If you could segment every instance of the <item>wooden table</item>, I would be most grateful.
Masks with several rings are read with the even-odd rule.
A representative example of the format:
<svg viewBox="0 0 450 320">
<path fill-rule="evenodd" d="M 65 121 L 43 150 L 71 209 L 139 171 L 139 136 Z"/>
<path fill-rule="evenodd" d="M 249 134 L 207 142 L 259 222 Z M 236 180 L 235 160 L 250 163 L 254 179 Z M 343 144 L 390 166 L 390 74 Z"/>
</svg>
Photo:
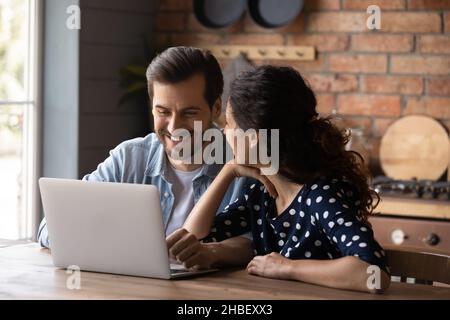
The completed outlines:
<svg viewBox="0 0 450 320">
<path fill-rule="evenodd" d="M 327 288 L 298 282 L 269 279 L 250 275 L 245 270 L 227 269 L 219 272 L 183 280 L 164 280 L 88 272 L 81 272 L 81 289 L 68 289 L 65 284 L 69 276 L 65 270 L 55 268 L 52 263 L 50 254 L 48 250 L 39 248 L 38 244 L 17 245 L 0 249 L 0 299 L 181 299 L 255 299 L 259 300 L 274 299 L 408 299 L 450 299 L 450 289 L 438 287 L 400 283 L 392 283 L 390 288 L 385 294 L 375 295 Z"/>
</svg>

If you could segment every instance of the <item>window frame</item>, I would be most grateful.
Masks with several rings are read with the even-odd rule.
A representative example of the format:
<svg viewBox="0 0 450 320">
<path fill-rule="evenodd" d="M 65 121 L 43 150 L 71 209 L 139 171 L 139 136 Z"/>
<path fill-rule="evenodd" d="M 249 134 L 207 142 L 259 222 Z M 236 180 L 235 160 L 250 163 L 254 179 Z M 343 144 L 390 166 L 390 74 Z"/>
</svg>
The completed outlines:
<svg viewBox="0 0 450 320">
<path fill-rule="evenodd" d="M 28 9 L 27 20 L 28 27 L 27 36 L 27 54 L 24 67 L 25 71 L 24 84 L 26 95 L 23 100 L 0 100 L 0 107 L 3 105 L 23 105 L 22 113 L 24 122 L 22 128 L 22 154 L 21 158 L 22 174 L 21 203 L 20 204 L 21 209 L 18 215 L 19 222 L 18 229 L 18 239 L 36 240 L 36 234 L 42 211 L 40 204 L 38 188 L 38 177 L 41 171 L 41 159 L 42 137 L 41 131 L 42 97 L 42 60 L 43 26 L 43 1 L 35 0 L 26 0 Z"/>
</svg>

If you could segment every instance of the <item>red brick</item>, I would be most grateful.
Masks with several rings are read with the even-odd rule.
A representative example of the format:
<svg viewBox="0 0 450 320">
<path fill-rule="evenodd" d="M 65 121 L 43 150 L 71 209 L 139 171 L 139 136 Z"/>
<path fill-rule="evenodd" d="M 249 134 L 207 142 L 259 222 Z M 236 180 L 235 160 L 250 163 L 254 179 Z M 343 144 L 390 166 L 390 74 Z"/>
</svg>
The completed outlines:
<svg viewBox="0 0 450 320">
<path fill-rule="evenodd" d="M 228 26 L 223 28 L 215 29 L 209 28 L 201 24 L 195 16 L 194 14 L 189 14 L 188 17 L 188 30 L 193 31 L 200 32 L 221 33 L 233 33 L 242 32 L 243 30 L 243 20 L 241 19 L 232 24 Z"/>
<path fill-rule="evenodd" d="M 162 11 L 192 11 L 192 1 L 180 0 L 161 0 L 159 10 Z"/>
<path fill-rule="evenodd" d="M 343 8 L 347 10 L 366 10 L 369 5 L 375 5 L 379 6 L 381 10 L 392 10 L 405 9 L 406 5 L 406 0 L 344 0 L 343 4 Z"/>
<path fill-rule="evenodd" d="M 450 96 L 450 77 L 446 77 L 448 78 L 431 78 L 427 79 L 427 82 L 428 94 L 433 95 L 446 95 Z"/>
<path fill-rule="evenodd" d="M 305 1 L 304 10 L 307 11 L 315 11 L 334 10 L 339 10 L 340 8 L 340 0 L 315 0 L 313 1 Z"/>
<path fill-rule="evenodd" d="M 316 94 L 317 104 L 317 110 L 322 116 L 326 116 L 332 114 L 335 109 L 337 108 L 336 103 L 336 99 L 335 95 L 329 94 L 322 94 L 318 93 L 320 94 Z"/>
<path fill-rule="evenodd" d="M 281 33 L 296 33 L 303 32 L 305 28 L 305 15 L 306 14 L 302 13 L 298 15 L 296 19 L 287 25 L 279 28 L 276 28 L 272 29 L 276 32 Z"/>
<path fill-rule="evenodd" d="M 374 121 L 373 136 L 378 137 L 382 137 L 388 128 L 396 119 L 394 118 L 375 118 Z"/>
<path fill-rule="evenodd" d="M 410 114 L 422 114 L 430 116 L 434 118 L 441 119 L 450 119 L 450 98 L 436 97 L 422 97 L 418 98 L 414 97 L 410 97 L 407 102 L 404 112 L 405 115 Z"/>
<path fill-rule="evenodd" d="M 249 14 L 246 14 L 244 21 L 244 28 L 246 32 L 259 32 L 270 33 L 293 32 L 300 32 L 304 31 L 305 23 L 305 15 L 302 13 L 296 17 L 296 19 L 289 24 L 285 26 L 278 28 L 265 28 L 261 26 L 254 22 L 254 21 Z"/>
<path fill-rule="evenodd" d="M 338 98 L 338 109 L 341 114 L 376 116 L 400 116 L 401 106 L 400 96 L 368 95 L 340 95 Z"/>
<path fill-rule="evenodd" d="M 448 75 L 450 72 L 450 56 L 424 56 L 400 55 L 398 56 L 391 56 L 391 72 L 395 73 L 406 74 L 420 74 L 443 75 Z"/>
<path fill-rule="evenodd" d="M 247 33 L 245 34 L 235 34 L 229 35 L 229 41 L 228 41 L 230 45 L 283 45 L 284 39 L 282 35 L 278 34 L 253 34 Z"/>
<path fill-rule="evenodd" d="M 384 55 L 361 55 L 355 54 L 351 55 L 343 54 L 338 54 L 329 56 L 329 67 L 330 71 L 339 72 L 348 72 L 352 73 L 356 72 L 369 73 L 385 73 L 387 70 L 387 57 Z"/>
<path fill-rule="evenodd" d="M 446 0 L 408 0 L 408 9 L 450 9 L 450 1 Z"/>
<path fill-rule="evenodd" d="M 387 93 L 410 94 L 416 94 L 418 95 L 423 93 L 423 81 L 421 77 L 417 76 L 396 76 L 374 75 L 368 75 L 362 77 L 361 82 L 361 92 L 378 93 Z"/>
<path fill-rule="evenodd" d="M 181 13 L 158 13 L 156 16 L 156 27 L 158 31 L 181 31 L 185 29 L 185 14 Z"/>
<path fill-rule="evenodd" d="M 309 15 L 307 20 L 306 27 L 307 31 L 322 32 L 361 32 L 368 31 L 366 26 L 367 14 L 364 12 L 324 12 L 320 13 L 313 13 Z"/>
<path fill-rule="evenodd" d="M 425 53 L 450 53 L 450 36 L 442 35 L 423 35 L 418 38 L 418 48 L 420 52 Z"/>
<path fill-rule="evenodd" d="M 413 47 L 413 35 L 397 35 L 375 34 L 356 34 L 352 35 L 351 44 L 351 50 L 355 51 L 372 52 L 410 52 Z"/>
<path fill-rule="evenodd" d="M 312 88 L 316 92 L 349 92 L 356 91 L 358 87 L 358 80 L 355 75 L 335 74 L 337 75 L 315 74 L 309 74 L 305 76 Z"/>
<path fill-rule="evenodd" d="M 383 12 L 381 16 L 381 32 L 394 32 L 417 33 L 424 33 L 441 32 L 441 17 L 439 13 L 431 12 Z"/>
<path fill-rule="evenodd" d="M 349 43 L 349 39 L 348 35 L 344 35 L 340 34 L 336 35 L 328 34 L 301 34 L 295 35 L 288 36 L 288 45 L 297 45 L 314 46 L 318 52 L 343 51 L 347 49 Z"/>
<path fill-rule="evenodd" d="M 171 35 L 171 45 L 195 46 L 199 46 L 215 44 L 220 44 L 224 42 L 222 35 L 211 33 L 176 33 Z"/>
</svg>

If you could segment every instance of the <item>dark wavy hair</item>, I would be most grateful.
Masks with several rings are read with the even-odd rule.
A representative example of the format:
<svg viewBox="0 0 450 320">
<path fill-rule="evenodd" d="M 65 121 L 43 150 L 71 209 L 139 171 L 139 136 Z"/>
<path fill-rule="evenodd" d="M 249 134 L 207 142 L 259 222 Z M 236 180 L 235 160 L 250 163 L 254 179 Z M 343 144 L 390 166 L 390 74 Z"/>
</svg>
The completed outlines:
<svg viewBox="0 0 450 320">
<path fill-rule="evenodd" d="M 369 187 L 369 170 L 365 167 L 363 157 L 357 152 L 344 150 L 349 138 L 349 133 L 339 129 L 331 123 L 331 118 L 319 118 L 316 109 L 317 102 L 314 93 L 297 71 L 290 67 L 264 65 L 240 74 L 232 83 L 229 100 L 233 115 L 238 126 L 244 130 L 251 129 L 279 129 L 279 154 L 280 164 L 279 173 L 293 182 L 300 184 L 308 183 L 319 177 L 344 179 L 350 183 L 357 193 L 360 201 L 357 216 L 365 221 L 379 203 L 379 195 Z"/>
</svg>

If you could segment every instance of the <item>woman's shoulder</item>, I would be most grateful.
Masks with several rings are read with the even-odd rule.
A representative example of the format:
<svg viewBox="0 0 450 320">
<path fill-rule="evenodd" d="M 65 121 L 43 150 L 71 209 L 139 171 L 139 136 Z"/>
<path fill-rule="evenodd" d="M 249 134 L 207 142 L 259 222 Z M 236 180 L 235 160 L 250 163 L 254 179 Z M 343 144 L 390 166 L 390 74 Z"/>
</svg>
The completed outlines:
<svg viewBox="0 0 450 320">
<path fill-rule="evenodd" d="M 320 177 L 309 183 L 304 185 L 304 189 L 305 188 L 302 196 L 308 205 L 328 203 L 333 203 L 337 201 L 344 201 L 353 199 L 356 195 L 355 189 L 350 182 L 345 179 Z"/>
<path fill-rule="evenodd" d="M 259 199 L 263 194 L 267 193 L 267 191 L 263 183 L 256 179 L 250 178 L 248 178 L 244 184 L 243 184 L 241 192 L 240 191 L 241 196 L 245 197 L 246 202 L 247 201 L 254 201 L 254 199 Z"/>
</svg>

